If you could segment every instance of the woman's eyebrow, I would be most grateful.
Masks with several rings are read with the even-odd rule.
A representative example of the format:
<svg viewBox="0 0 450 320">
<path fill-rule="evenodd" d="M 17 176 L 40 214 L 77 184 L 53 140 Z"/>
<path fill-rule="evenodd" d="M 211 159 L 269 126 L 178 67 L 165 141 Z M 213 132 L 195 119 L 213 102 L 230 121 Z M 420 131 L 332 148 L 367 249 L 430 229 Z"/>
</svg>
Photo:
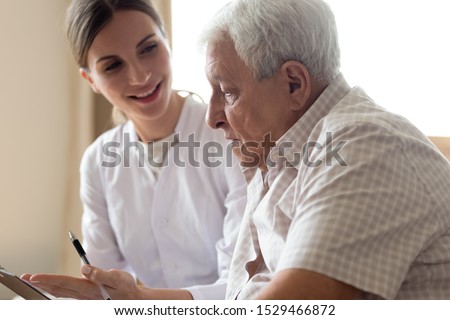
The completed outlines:
<svg viewBox="0 0 450 320">
<path fill-rule="evenodd" d="M 157 34 L 153 33 L 151 34 L 150 34 L 144 37 L 136 46 L 136 48 L 137 48 L 147 41 L 149 39 L 155 36 Z"/>
<path fill-rule="evenodd" d="M 141 40 L 139 42 L 136 46 L 136 48 L 138 48 L 149 39 L 155 36 L 157 34 L 153 33 L 146 36 Z M 102 61 L 116 58 L 118 56 L 114 55 L 106 55 L 108 56 L 104 56 L 96 60 L 96 64 Z"/>
</svg>

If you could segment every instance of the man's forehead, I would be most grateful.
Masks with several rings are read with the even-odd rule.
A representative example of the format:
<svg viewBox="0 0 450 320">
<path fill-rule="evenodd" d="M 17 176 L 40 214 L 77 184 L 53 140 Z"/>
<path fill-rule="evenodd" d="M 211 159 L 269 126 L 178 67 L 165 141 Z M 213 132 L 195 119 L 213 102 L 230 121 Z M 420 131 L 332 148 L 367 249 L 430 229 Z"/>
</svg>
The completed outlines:
<svg viewBox="0 0 450 320">
<path fill-rule="evenodd" d="M 207 57 L 207 59 L 215 59 L 213 60 L 223 59 L 228 60 L 239 59 L 239 58 L 236 52 L 234 44 L 231 40 L 218 40 L 208 44 L 206 53 Z"/>
<path fill-rule="evenodd" d="M 244 63 L 237 54 L 232 41 L 217 41 L 212 43 L 208 44 L 206 55 L 206 69 L 211 73 L 217 73 L 218 69 L 225 69 L 229 70 Z M 217 77 L 221 75 L 216 74 Z"/>
</svg>

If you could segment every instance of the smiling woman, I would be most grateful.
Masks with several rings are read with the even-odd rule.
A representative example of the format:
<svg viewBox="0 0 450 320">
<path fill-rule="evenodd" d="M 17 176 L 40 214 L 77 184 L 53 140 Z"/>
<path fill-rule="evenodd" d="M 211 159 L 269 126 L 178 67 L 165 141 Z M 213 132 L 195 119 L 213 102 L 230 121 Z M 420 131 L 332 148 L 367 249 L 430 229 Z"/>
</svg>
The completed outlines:
<svg viewBox="0 0 450 320">
<path fill-rule="evenodd" d="M 95 93 L 100 93 L 116 107 L 126 114 L 128 119 L 132 120 L 142 141 L 153 141 L 166 137 L 173 131 L 181 110 L 182 101 L 177 94 L 171 91 L 171 72 L 169 48 L 161 23 L 148 18 L 148 14 L 138 11 L 119 11 L 112 17 L 112 22 L 107 24 L 96 36 L 91 45 L 87 54 L 85 63 L 81 65 L 81 74 L 89 83 Z M 170 104 L 174 105 L 174 108 L 167 109 Z M 127 24 L 127 28 L 122 27 Z"/>
<path fill-rule="evenodd" d="M 101 95 L 125 116 L 125 121 L 99 136 L 85 151 L 80 167 L 81 181 L 80 191 L 83 208 L 82 229 L 85 248 L 92 264 L 107 269 L 122 269 L 131 272 L 141 283 L 158 288 L 190 288 L 178 291 L 185 298 L 223 297 L 229 264 L 246 200 L 246 188 L 242 173 L 236 161 L 223 162 L 213 168 L 207 163 L 186 166 L 177 164 L 179 148 L 174 148 L 194 136 L 194 144 L 204 145 L 213 142 L 226 149 L 226 143 L 221 134 L 208 128 L 205 121 L 206 106 L 189 97 L 183 97 L 172 89 L 172 66 L 167 34 L 159 16 L 149 0 L 72 0 L 67 17 L 68 38 L 81 75 L 95 93 Z M 112 152 L 108 149 L 113 144 L 118 161 L 112 166 L 106 165 Z M 188 158 L 202 159 L 202 148 L 197 148 Z"/>
</svg>

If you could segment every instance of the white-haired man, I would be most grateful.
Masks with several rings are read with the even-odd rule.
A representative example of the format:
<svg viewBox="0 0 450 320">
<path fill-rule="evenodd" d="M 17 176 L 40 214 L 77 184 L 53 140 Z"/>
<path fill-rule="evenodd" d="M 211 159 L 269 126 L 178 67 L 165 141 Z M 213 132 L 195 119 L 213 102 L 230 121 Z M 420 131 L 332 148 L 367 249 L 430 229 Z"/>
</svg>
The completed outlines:
<svg viewBox="0 0 450 320">
<path fill-rule="evenodd" d="M 339 71 L 339 48 L 334 17 L 328 6 L 321 0 L 236 1 L 223 9 L 215 18 L 205 33 L 204 41 L 207 45 L 207 75 L 213 89 L 207 120 L 211 127 L 223 129 L 227 138 L 239 142 L 243 164 L 259 164 L 257 168 L 246 168 L 249 179 L 248 205 L 229 276 L 227 298 L 300 299 L 348 298 L 425 299 L 450 298 L 450 275 L 450 202 L 447 194 L 450 187 L 450 167 L 447 161 L 427 139 L 404 118 L 391 114 L 379 107 L 359 88 L 350 88 Z"/>
</svg>

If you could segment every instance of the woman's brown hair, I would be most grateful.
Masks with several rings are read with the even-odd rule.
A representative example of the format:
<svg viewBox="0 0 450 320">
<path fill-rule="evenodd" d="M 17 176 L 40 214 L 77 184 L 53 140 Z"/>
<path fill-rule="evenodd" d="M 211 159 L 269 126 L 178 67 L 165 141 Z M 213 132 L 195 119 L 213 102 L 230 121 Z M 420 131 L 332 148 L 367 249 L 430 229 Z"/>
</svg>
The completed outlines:
<svg viewBox="0 0 450 320">
<path fill-rule="evenodd" d="M 165 32 L 163 22 L 161 18 L 149 0 L 73 0 L 68 8 L 66 18 L 66 26 L 67 38 L 69 42 L 73 56 L 78 64 L 82 68 L 87 68 L 87 53 L 96 36 L 108 22 L 112 19 L 114 12 L 121 10 L 134 10 L 143 12 L 152 18 L 165 36 Z"/>
<path fill-rule="evenodd" d="M 149 0 L 72 0 L 66 15 L 66 27 L 67 37 L 73 55 L 80 68 L 88 69 L 87 62 L 88 51 L 97 35 L 107 23 L 111 21 L 115 12 L 121 10 L 133 10 L 142 12 L 150 16 L 159 28 L 164 36 L 166 35 L 162 20 L 154 7 Z M 126 121 L 128 117 L 114 105 L 112 116 L 113 123 L 117 125 Z"/>
</svg>

